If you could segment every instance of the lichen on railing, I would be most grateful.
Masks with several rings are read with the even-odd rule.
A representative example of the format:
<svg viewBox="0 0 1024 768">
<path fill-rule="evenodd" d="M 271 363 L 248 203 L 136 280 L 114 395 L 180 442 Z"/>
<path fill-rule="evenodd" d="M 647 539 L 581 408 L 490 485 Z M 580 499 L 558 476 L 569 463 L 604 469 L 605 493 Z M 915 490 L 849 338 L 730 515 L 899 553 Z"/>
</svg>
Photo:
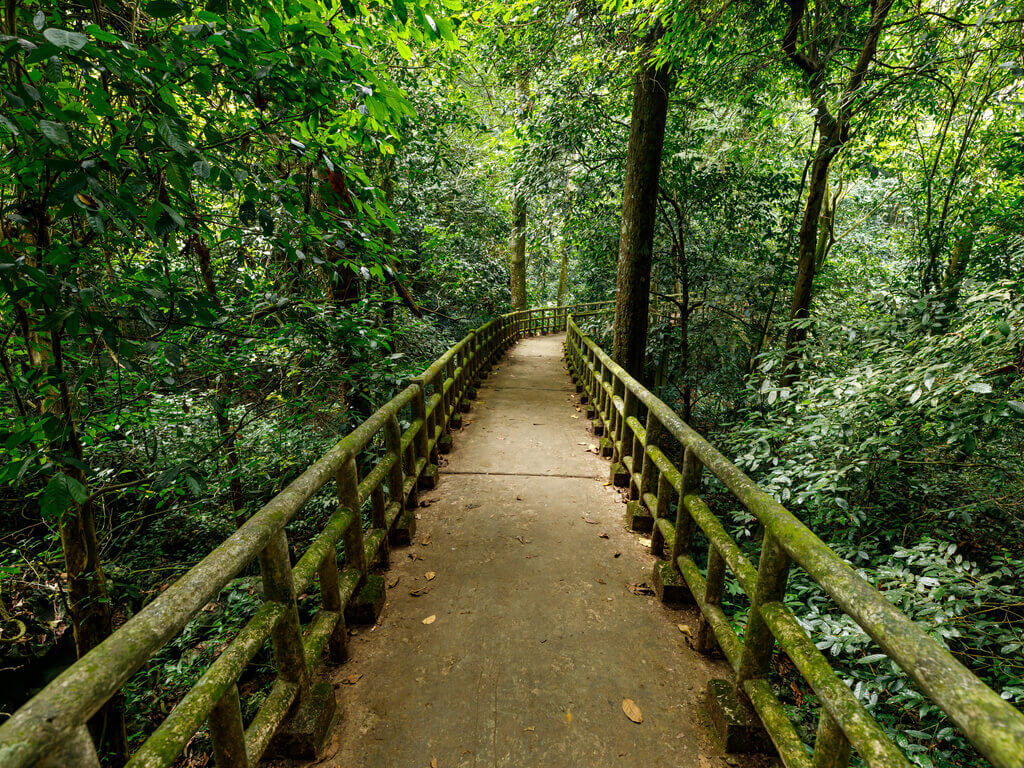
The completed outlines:
<svg viewBox="0 0 1024 768">
<path fill-rule="evenodd" d="M 876 643 L 952 721 L 981 754 L 999 768 L 1024 767 L 1024 716 L 960 663 L 952 654 L 888 601 L 804 525 L 691 428 L 676 413 L 617 365 L 569 318 L 565 348 L 566 361 L 601 438 L 600 453 L 611 459 L 611 482 L 628 490 L 627 516 L 634 528 L 651 531 L 651 552 L 663 560 L 654 567 L 654 582 L 661 597 L 686 597 L 697 603 L 701 616 L 693 645 L 704 653 L 720 650 L 736 674 L 733 682 L 713 681 L 712 691 L 752 707 L 787 767 L 845 766 L 852 748 L 871 767 L 911 766 L 909 761 L 845 684 L 784 602 L 790 565 L 801 567 Z M 769 682 L 769 666 L 776 649 L 784 651 L 821 702 L 819 725 L 812 752 L 808 751 Z M 706 468 L 764 527 L 758 566 L 751 564 L 717 517 L 700 497 L 701 475 Z M 721 603 L 729 574 L 751 603 L 741 639 Z M 706 537 L 708 554 L 703 573 L 695 561 L 695 535 L 699 530 Z M 678 467 L 670 458 L 672 441 L 682 457 Z"/>
<path fill-rule="evenodd" d="M 172 765 L 198 730 L 208 728 L 216 764 L 221 768 L 254 766 L 274 743 L 294 757 L 309 756 L 333 712 L 334 696 L 330 684 L 316 679 L 324 654 L 337 661 L 345 660 L 346 615 L 358 611 L 378 611 L 384 592 L 381 577 L 372 571 L 387 564 L 389 545 L 409 542 L 415 529 L 414 500 L 417 490 L 436 484 L 438 454 L 451 448 L 451 433 L 489 368 L 519 337 L 565 330 L 569 310 L 586 311 L 592 304 L 517 311 L 498 317 L 469 333 L 252 516 L 238 530 L 99 645 L 67 669 L 0 726 L 0 767 L 50 766 L 89 768 L 100 765 L 86 723 L 250 563 L 258 561 L 263 583 L 263 604 L 128 760 L 129 767 L 162 768 Z M 286 525 L 302 511 L 305 504 L 332 480 L 337 494 L 336 509 L 296 563 L 291 565 Z M 269 639 L 277 679 L 250 723 L 242 723 L 238 680 Z M 303 627 L 296 598 L 310 589 L 319 586 L 320 606 Z M 369 526 L 364 530 L 361 510 L 369 505 Z M 373 447 L 383 441 L 383 454 Z"/>
</svg>

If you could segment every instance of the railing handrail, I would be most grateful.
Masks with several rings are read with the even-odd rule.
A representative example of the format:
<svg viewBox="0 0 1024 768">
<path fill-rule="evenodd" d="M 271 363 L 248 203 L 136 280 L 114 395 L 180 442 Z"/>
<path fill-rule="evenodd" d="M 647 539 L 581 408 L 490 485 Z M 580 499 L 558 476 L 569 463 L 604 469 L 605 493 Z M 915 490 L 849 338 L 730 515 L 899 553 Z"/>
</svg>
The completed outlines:
<svg viewBox="0 0 1024 768">
<path fill-rule="evenodd" d="M 299 640 L 301 652 L 317 663 L 325 641 L 340 621 L 340 613 L 368 573 L 366 560 L 375 558 L 384 546 L 378 525 L 364 543 L 359 509 L 372 498 L 384 538 L 405 509 L 405 502 L 438 449 L 438 443 L 476 379 L 512 342 L 526 334 L 564 330 L 569 311 L 584 304 L 514 311 L 494 318 L 465 336 L 251 516 L 242 526 L 85 656 L 74 663 L 0 725 L 0 764 L 5 768 L 30 768 L 60 745 L 72 744 L 83 765 L 95 765 L 95 754 L 81 756 L 93 747 L 83 725 L 251 561 L 281 570 L 269 579 L 284 591 L 280 599 L 267 597 L 262 614 L 259 610 L 218 660 L 232 652 L 232 662 L 244 666 L 267 639 L 293 644 L 299 627 L 287 625 L 296 604 L 295 582 L 305 587 L 319 574 L 333 584 L 320 612 Z M 180 712 L 176 706 L 130 761 L 129 765 L 170 765 L 185 744 L 224 697 L 229 697 L 236 677 L 221 670 L 215 661 L 189 693 L 197 699 L 194 710 Z M 293 568 L 279 546 L 286 525 L 332 478 L 339 484 L 339 509 Z M 275 702 L 284 708 L 253 724 L 245 735 L 250 764 L 262 754 L 272 733 L 301 691 L 307 671 L 292 669 Z M 354 459 L 380 433 L 387 437 L 388 451 L 360 483 Z M 346 547 L 346 571 L 331 575 L 329 557 L 344 536 Z M 406 432 L 398 433 L 397 415 L 407 407 L 415 411 Z"/>
<path fill-rule="evenodd" d="M 1000 768 L 1020 768 L 1024 763 L 1024 715 L 990 688 L 856 572 L 807 527 L 681 419 L 675 411 L 640 384 L 579 329 L 571 316 L 567 323 L 567 353 L 591 398 L 599 398 L 616 413 L 603 416 L 624 431 L 627 425 L 642 448 L 645 466 L 655 465 L 657 469 L 637 471 L 636 455 L 626 453 L 631 459 L 630 482 L 637 482 L 633 475 L 662 471 L 680 499 L 678 515 L 697 513 L 707 524 L 710 545 L 733 571 L 751 599 L 751 615 L 757 614 L 791 657 L 801 656 L 798 668 L 819 695 L 826 709 L 869 765 L 909 764 L 840 680 L 782 603 L 787 555 L 807 573 L 951 719 L 982 754 Z M 724 485 L 765 526 L 765 540 L 777 545 L 786 556 L 776 557 L 765 544 L 752 593 L 747 588 L 754 570 L 725 531 L 706 519 L 709 512 L 686 477 L 665 456 L 658 445 L 647 439 L 647 430 L 627 410 L 625 392 L 631 393 L 655 417 L 657 428 L 668 432 Z M 751 669 L 747 651 L 736 636 L 718 636 L 720 627 L 713 628 L 736 672 L 747 678 L 745 687 L 761 717 L 783 713 L 781 708 L 767 703 L 764 713 L 756 698 L 764 694 L 761 676 Z M 616 453 L 631 450 L 620 435 Z M 765 573 L 774 561 L 774 571 L 781 571 L 781 587 L 778 572 Z M 620 382 L 622 395 L 608 379 Z M 652 498 L 665 510 L 659 493 Z M 793 754 L 795 764 L 804 764 L 798 754 Z M 708 609 L 716 618 L 721 609 Z M 779 753 L 789 756 L 785 746 Z M 646 476 L 641 484 L 651 485 Z"/>
</svg>

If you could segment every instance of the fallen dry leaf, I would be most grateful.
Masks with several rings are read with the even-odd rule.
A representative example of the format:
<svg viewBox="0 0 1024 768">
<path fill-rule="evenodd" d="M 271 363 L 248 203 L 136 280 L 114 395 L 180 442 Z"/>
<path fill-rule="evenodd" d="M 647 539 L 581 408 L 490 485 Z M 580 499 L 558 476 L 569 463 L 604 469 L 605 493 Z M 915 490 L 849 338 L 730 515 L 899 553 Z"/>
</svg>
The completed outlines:
<svg viewBox="0 0 1024 768">
<path fill-rule="evenodd" d="M 425 558 L 417 553 L 413 552 L 408 553 L 409 558 L 414 561 L 419 560 L 424 560 Z"/>
<path fill-rule="evenodd" d="M 522 544 L 525 544 L 526 542 L 522 536 L 516 536 L 517 540 Z"/>
<path fill-rule="evenodd" d="M 430 768 L 438 768 L 437 758 L 433 757 L 431 760 L 430 764 Z"/>
<path fill-rule="evenodd" d="M 622 710 L 627 717 L 634 723 L 642 723 L 643 719 L 642 712 L 635 702 L 632 699 L 626 698 L 622 702 Z"/>
<path fill-rule="evenodd" d="M 597 521 L 589 519 L 588 517 L 584 516 L 583 515 L 583 520 L 588 524 L 597 524 Z"/>
<path fill-rule="evenodd" d="M 688 637 L 693 635 L 689 626 L 684 624 L 678 624 L 677 627 L 684 635 L 688 636 Z"/>
<path fill-rule="evenodd" d="M 615 558 L 617 558 L 621 556 L 621 552 L 615 552 L 613 556 Z"/>
<path fill-rule="evenodd" d="M 609 534 L 603 532 L 599 534 L 599 538 L 605 539 L 609 539 Z"/>
<path fill-rule="evenodd" d="M 420 542 L 421 546 L 427 546 L 431 543 L 431 539 L 430 535 L 428 535 Z"/>
<path fill-rule="evenodd" d="M 436 621 L 436 615 L 430 615 L 422 620 L 422 624 L 429 625 Z"/>
<path fill-rule="evenodd" d="M 410 591 L 408 595 L 415 597 L 421 596 L 427 594 L 430 590 L 430 586 L 426 586 Z"/>
<path fill-rule="evenodd" d="M 353 685 L 357 682 L 363 677 L 363 673 L 357 673 L 348 676 L 342 680 L 342 685 Z"/>
<path fill-rule="evenodd" d="M 654 591 L 647 583 L 643 582 L 644 583 L 635 583 L 628 586 L 629 591 L 636 595 L 653 595 Z"/>
<path fill-rule="evenodd" d="M 390 578 L 388 582 L 388 588 L 394 588 L 398 584 L 400 580 L 400 576 L 395 576 Z"/>
<path fill-rule="evenodd" d="M 603 579 L 599 578 L 597 578 L 596 581 L 597 583 L 602 584 L 606 584 L 606 583 Z"/>
<path fill-rule="evenodd" d="M 533 732 L 536 730 L 535 726 L 530 726 L 523 729 L 524 732 Z"/>
<path fill-rule="evenodd" d="M 431 571 L 424 573 L 424 577 L 426 581 L 430 581 L 434 579 L 436 577 L 436 573 L 432 571 Z"/>
</svg>

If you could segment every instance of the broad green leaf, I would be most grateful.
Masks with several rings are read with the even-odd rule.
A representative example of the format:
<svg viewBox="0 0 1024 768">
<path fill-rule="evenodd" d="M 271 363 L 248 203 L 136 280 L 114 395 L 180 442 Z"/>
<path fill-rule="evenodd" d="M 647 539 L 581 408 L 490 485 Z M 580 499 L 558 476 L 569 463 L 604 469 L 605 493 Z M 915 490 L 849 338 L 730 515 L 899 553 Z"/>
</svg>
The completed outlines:
<svg viewBox="0 0 1024 768">
<path fill-rule="evenodd" d="M 65 127 L 60 123 L 47 120 L 40 120 L 38 125 L 40 130 L 47 139 L 54 144 L 63 145 L 69 143 L 69 136 Z"/>
<path fill-rule="evenodd" d="M 44 38 L 57 47 L 69 49 L 77 51 L 82 49 L 88 42 L 88 37 L 81 33 L 51 27 L 46 29 L 42 33 Z"/>
</svg>

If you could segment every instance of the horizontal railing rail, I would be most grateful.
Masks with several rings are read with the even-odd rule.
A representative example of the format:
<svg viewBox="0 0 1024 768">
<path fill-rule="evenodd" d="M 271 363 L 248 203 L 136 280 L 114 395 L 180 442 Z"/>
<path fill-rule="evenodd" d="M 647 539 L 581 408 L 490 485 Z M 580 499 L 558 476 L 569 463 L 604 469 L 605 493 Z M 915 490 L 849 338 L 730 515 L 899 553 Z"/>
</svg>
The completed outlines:
<svg viewBox="0 0 1024 768">
<path fill-rule="evenodd" d="M 627 488 L 640 513 L 650 515 L 651 551 L 660 558 L 670 552 L 667 575 L 684 583 L 702 613 L 694 644 L 704 653 L 720 650 L 735 672 L 735 689 L 752 705 L 786 766 L 797 768 L 845 765 L 852 747 L 873 768 L 910 766 L 910 762 L 837 674 L 784 601 L 790 565 L 801 567 L 875 642 L 955 724 L 980 753 L 999 768 L 1024 767 L 1024 715 L 998 695 L 849 566 L 796 517 L 763 490 L 600 349 L 570 318 L 565 345 L 566 360 L 580 391 L 593 410 L 595 430 L 605 435 L 602 448 L 611 455 L 613 483 Z M 784 651 L 822 703 L 813 753 L 808 752 L 767 677 L 776 645 Z M 710 471 L 763 526 L 758 566 L 753 566 L 699 493 L 703 469 Z M 751 603 L 741 639 L 721 604 L 729 573 Z M 709 550 L 703 574 L 694 559 L 695 534 L 700 530 L 706 538 Z M 678 465 L 669 456 L 682 452 Z"/>
<path fill-rule="evenodd" d="M 450 432 L 489 369 L 519 337 L 565 330 L 569 312 L 593 309 L 591 304 L 521 310 L 498 317 L 469 333 L 246 521 L 238 530 L 94 649 L 68 668 L 0 726 L 0 767 L 25 768 L 36 765 L 86 768 L 100 765 L 86 723 L 248 565 L 257 560 L 262 579 L 264 602 L 126 763 L 132 768 L 164 768 L 173 764 L 197 731 L 208 726 L 217 768 L 255 766 L 290 713 L 316 695 L 315 674 L 325 653 L 335 661 L 345 660 L 345 609 L 367 580 L 373 567 L 387 565 L 389 541 L 402 542 L 411 537 L 415 522 L 412 501 L 418 488 L 433 487 L 437 477 L 437 454 L 450 448 Z M 337 508 L 293 566 L 286 526 L 312 497 L 333 480 L 336 488 Z M 247 665 L 270 640 L 276 680 L 250 723 L 242 723 L 238 682 Z M 305 626 L 300 620 L 297 598 L 318 584 L 321 604 Z M 369 525 L 364 531 L 362 515 L 368 505 Z"/>
</svg>

